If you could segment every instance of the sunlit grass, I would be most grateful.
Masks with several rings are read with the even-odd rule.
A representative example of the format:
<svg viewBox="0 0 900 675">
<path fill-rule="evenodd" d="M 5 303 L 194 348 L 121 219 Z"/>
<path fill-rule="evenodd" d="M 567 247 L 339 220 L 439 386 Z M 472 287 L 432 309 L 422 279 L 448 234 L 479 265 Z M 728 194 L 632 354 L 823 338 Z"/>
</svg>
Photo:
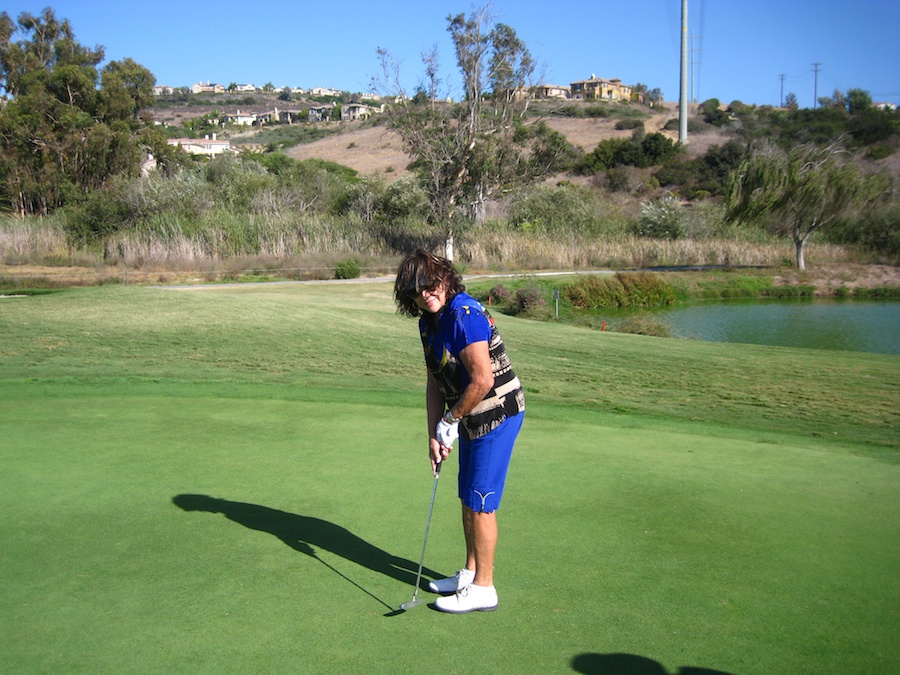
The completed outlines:
<svg viewBox="0 0 900 675">
<path fill-rule="evenodd" d="M 850 662 L 859 672 L 886 672 L 899 658 L 892 624 L 897 602 L 898 396 L 897 357 L 683 341 L 615 334 L 495 314 L 526 391 L 528 410 L 505 497 L 496 573 L 502 607 L 490 615 L 448 618 L 423 606 L 400 616 L 385 616 L 410 597 L 432 480 L 425 457 L 424 374 L 415 322 L 395 314 L 388 283 L 343 283 L 174 290 L 128 287 L 84 288 L 0 301 L 0 504 L 3 508 L 0 589 L 5 668 L 10 672 L 178 672 L 385 672 L 475 671 L 495 662 L 510 672 L 564 672 L 612 654 L 632 654 L 672 672 L 691 667 L 738 673 L 839 672 Z M 439 486 L 426 561 L 427 574 L 450 572 L 461 563 L 459 515 L 452 478 Z M 465 651 L 446 636 L 464 622 L 480 634 Z M 201 495 L 192 503 L 221 503 L 219 511 L 185 509 L 186 495 Z"/>
</svg>

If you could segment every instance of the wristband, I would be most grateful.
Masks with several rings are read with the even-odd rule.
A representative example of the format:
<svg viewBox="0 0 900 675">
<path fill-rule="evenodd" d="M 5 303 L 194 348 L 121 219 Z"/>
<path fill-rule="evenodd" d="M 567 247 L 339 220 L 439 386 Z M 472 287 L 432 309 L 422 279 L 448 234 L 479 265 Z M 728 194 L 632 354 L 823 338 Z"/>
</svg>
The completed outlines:
<svg viewBox="0 0 900 675">
<path fill-rule="evenodd" d="M 452 425 L 458 423 L 462 418 L 457 418 L 453 416 L 451 411 L 449 409 L 444 416 L 443 419 L 445 422 Z"/>
</svg>

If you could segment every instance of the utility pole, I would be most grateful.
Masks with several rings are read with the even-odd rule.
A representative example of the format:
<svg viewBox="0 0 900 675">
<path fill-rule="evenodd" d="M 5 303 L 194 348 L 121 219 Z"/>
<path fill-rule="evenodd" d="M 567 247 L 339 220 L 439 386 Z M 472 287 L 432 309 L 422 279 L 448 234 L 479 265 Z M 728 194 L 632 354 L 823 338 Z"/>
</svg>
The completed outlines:
<svg viewBox="0 0 900 675">
<path fill-rule="evenodd" d="M 820 69 L 821 63 L 817 62 L 812 64 L 814 69 L 815 76 L 814 81 L 814 110 L 816 109 L 818 100 L 817 89 L 818 74 Z"/>
<path fill-rule="evenodd" d="M 779 76 L 781 88 L 780 89 L 780 106 L 778 106 L 783 108 L 784 104 L 784 93 L 783 95 L 784 82 L 786 75 L 781 73 Z"/>
<path fill-rule="evenodd" d="M 681 43 L 680 86 L 679 102 L 679 142 L 683 144 L 687 144 L 688 99 L 687 84 L 687 55 L 688 49 L 687 40 L 688 36 L 687 29 L 687 25 L 688 5 L 687 0 L 682 0 Z"/>
</svg>

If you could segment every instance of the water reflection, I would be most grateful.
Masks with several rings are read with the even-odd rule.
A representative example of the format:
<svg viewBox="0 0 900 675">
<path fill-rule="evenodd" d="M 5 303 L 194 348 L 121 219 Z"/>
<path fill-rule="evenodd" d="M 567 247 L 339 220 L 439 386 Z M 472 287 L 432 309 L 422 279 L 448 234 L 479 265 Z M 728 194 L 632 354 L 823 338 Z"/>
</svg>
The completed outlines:
<svg viewBox="0 0 900 675">
<path fill-rule="evenodd" d="M 673 336 L 703 340 L 794 347 L 900 354 L 900 303 L 892 301 L 808 300 L 803 301 L 723 301 L 659 310 L 654 313 L 669 325 Z"/>
</svg>

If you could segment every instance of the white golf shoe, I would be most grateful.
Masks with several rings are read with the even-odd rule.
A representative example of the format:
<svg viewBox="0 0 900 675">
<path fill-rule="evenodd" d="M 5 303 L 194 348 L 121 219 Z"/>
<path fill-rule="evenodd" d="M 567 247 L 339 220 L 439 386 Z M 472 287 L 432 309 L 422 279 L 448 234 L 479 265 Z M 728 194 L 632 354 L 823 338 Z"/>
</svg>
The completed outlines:
<svg viewBox="0 0 900 675">
<path fill-rule="evenodd" d="M 430 581 L 428 585 L 428 589 L 433 592 L 443 594 L 453 594 L 470 584 L 474 581 L 475 572 L 464 568 L 453 575 L 447 578 Z"/>
<path fill-rule="evenodd" d="M 461 614 L 476 611 L 494 611 L 498 605 L 498 596 L 494 586 L 486 587 L 469 584 L 452 595 L 439 598 L 434 603 L 435 608 L 444 612 Z"/>
</svg>

